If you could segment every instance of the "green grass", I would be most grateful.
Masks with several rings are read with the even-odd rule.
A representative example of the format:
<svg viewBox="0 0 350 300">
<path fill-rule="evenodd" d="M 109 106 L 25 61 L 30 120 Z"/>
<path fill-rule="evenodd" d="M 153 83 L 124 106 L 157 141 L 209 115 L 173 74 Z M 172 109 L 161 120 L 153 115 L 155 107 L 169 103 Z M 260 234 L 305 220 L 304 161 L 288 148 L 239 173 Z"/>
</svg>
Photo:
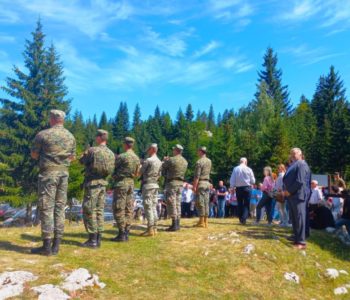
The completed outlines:
<svg viewBox="0 0 350 300">
<path fill-rule="evenodd" d="M 29 254 L 29 249 L 40 244 L 39 228 L 2 229 L 0 241 L 0 271 L 11 270 L 26 270 L 32 272 L 40 278 L 29 284 L 25 294 L 21 299 L 36 299 L 35 295 L 29 291 L 30 287 L 46 283 L 58 284 L 62 281 L 61 273 L 70 271 L 79 267 L 87 268 L 90 272 L 99 274 L 101 280 L 107 284 L 106 289 L 91 288 L 77 294 L 75 299 L 309 299 L 349 299 L 350 295 L 334 296 L 333 289 L 350 282 L 350 276 L 342 275 L 333 281 L 324 277 L 325 268 L 344 269 L 350 273 L 350 249 L 343 245 L 328 233 L 313 231 L 305 255 L 291 247 L 285 236 L 289 233 L 288 229 L 249 226 L 243 227 L 237 224 L 236 220 L 215 220 L 210 221 L 210 229 L 192 228 L 193 220 L 181 221 L 184 227 L 180 232 L 172 233 L 160 231 L 156 238 L 146 238 L 137 236 L 142 232 L 141 224 L 136 225 L 129 243 L 118 244 L 107 240 L 115 235 L 115 229 L 110 225 L 106 226 L 102 247 L 99 251 L 78 247 L 86 238 L 83 226 L 66 226 L 66 232 L 60 254 L 55 257 L 42 257 Z M 300 277 L 300 285 L 285 281 L 283 276 L 285 272 L 296 272 Z M 241 254 L 248 243 L 255 244 L 255 253 L 248 255 Z M 238 232 L 241 243 L 232 243 L 233 237 L 228 236 L 230 231 Z M 210 240 L 207 236 L 217 236 L 223 234 L 218 240 Z M 160 229 L 164 228 L 170 221 L 162 221 Z"/>
</svg>

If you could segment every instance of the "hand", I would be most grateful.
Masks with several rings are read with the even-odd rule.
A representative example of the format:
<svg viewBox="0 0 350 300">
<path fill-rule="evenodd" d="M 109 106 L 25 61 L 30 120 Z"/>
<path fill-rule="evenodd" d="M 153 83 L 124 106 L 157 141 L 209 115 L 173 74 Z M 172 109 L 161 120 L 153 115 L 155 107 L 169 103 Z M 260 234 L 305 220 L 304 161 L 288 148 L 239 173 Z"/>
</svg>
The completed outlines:
<svg viewBox="0 0 350 300">
<path fill-rule="evenodd" d="M 169 160 L 169 156 L 166 156 L 162 159 L 165 161 Z"/>
<path fill-rule="evenodd" d="M 285 197 L 289 197 L 290 195 L 291 194 L 287 191 L 284 191 L 283 194 Z"/>
</svg>

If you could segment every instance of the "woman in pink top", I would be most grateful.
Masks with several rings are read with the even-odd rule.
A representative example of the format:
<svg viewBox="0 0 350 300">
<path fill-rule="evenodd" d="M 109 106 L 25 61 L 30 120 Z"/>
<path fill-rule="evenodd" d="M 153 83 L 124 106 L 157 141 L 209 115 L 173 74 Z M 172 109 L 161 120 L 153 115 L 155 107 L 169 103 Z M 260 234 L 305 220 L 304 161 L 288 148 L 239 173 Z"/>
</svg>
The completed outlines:
<svg viewBox="0 0 350 300">
<path fill-rule="evenodd" d="M 272 203 L 273 199 L 272 196 L 274 188 L 275 183 L 273 178 L 272 175 L 272 171 L 271 167 L 268 166 L 264 168 L 264 180 L 261 189 L 263 191 L 263 195 L 261 200 L 259 202 L 256 209 L 256 224 L 259 224 L 261 217 L 261 209 L 264 207 L 266 211 L 269 226 L 270 224 L 271 226 L 273 217 L 272 207 Z"/>
</svg>

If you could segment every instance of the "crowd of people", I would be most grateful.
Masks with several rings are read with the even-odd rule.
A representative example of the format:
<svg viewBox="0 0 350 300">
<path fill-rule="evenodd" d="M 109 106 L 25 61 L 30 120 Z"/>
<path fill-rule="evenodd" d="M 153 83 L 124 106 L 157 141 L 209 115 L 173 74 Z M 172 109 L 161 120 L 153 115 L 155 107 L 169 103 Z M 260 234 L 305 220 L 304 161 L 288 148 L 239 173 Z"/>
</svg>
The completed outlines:
<svg viewBox="0 0 350 300">
<path fill-rule="evenodd" d="M 237 216 L 241 225 L 246 225 L 248 218 L 252 218 L 255 225 L 259 225 L 265 215 L 268 226 L 277 221 L 282 226 L 292 226 L 293 234 L 289 237 L 297 250 L 305 249 L 310 227 L 319 228 L 326 226 L 346 227 L 349 232 L 349 193 L 346 189 L 346 185 L 337 172 L 334 177 L 334 183 L 327 193 L 322 194 L 316 181 L 311 181 L 311 172 L 300 148 L 291 149 L 287 166 L 280 164 L 276 173 L 267 165 L 263 170 L 263 182 L 257 185 L 253 170 L 249 167 L 247 158 L 242 157 L 238 166 L 234 167 L 227 187 L 221 179 L 215 189 L 211 182 L 212 161 L 207 157 L 207 149 L 204 145 L 198 148 L 198 159 L 195 165 L 192 185 L 184 183 L 189 162 L 183 157 L 183 146 L 178 144 L 173 147 L 172 157 L 164 157 L 162 161 L 157 157 L 158 145 L 154 142 L 147 147 L 147 159 L 140 160 L 133 150 L 135 139 L 126 136 L 123 142 L 124 153 L 116 155 L 107 147 L 108 134 L 107 130 L 99 129 L 96 134 L 96 146 L 88 148 L 78 160 L 85 168 L 83 211 L 84 224 L 89 237 L 82 247 L 97 248 L 101 246 L 103 227 L 103 216 L 107 182 L 107 177 L 111 174 L 113 185 L 113 214 L 118 230 L 116 236 L 110 240 L 114 242 L 128 242 L 131 228 L 134 206 L 134 185 L 137 178 L 141 179 L 141 191 L 147 226 L 147 230 L 141 235 L 153 238 L 157 233 L 159 178 L 164 177 L 164 193 L 167 212 L 171 219 L 171 225 L 165 230 L 172 232 L 180 230 L 181 217 L 198 216 L 198 221 L 193 227 L 208 228 L 208 218 L 231 216 Z M 74 136 L 64 128 L 65 112 L 53 109 L 50 113 L 50 128 L 39 132 L 34 139 L 31 151 L 32 158 L 39 161 L 38 196 L 38 206 L 40 213 L 43 246 L 30 250 L 34 254 L 50 255 L 58 253 L 64 230 L 64 208 L 67 201 L 69 166 L 76 156 L 76 144 Z M 329 224 L 325 224 L 325 220 L 329 220 Z"/>
<path fill-rule="evenodd" d="M 345 208 L 346 212 L 346 201 L 347 197 L 345 181 L 341 188 L 335 178 L 330 192 L 326 186 L 319 186 L 318 180 L 311 180 L 311 194 L 308 207 L 309 213 L 310 227 L 317 229 L 324 229 L 328 227 L 333 227 L 342 216 Z M 291 223 L 289 215 L 289 210 L 287 202 L 277 201 L 272 195 L 271 199 L 265 197 L 263 201 L 263 183 L 253 184 L 251 191 L 249 211 L 249 219 L 256 220 L 254 224 L 258 225 L 261 220 L 267 220 L 267 225 L 278 225 L 282 227 L 291 227 Z M 213 183 L 210 187 L 210 211 L 209 218 L 238 218 L 238 205 L 236 191 L 226 186 L 223 181 L 219 181 L 217 188 Z M 195 204 L 195 195 L 193 192 L 191 184 L 186 183 L 182 192 L 182 218 L 191 218 L 197 216 Z M 272 173 L 272 178 L 274 178 L 272 193 L 283 189 L 282 179 L 285 172 L 284 164 L 278 167 L 279 175 Z M 339 173 L 335 173 L 334 178 L 339 177 Z M 325 209 L 328 212 L 324 213 Z M 344 181 L 340 178 L 342 183 Z"/>
</svg>

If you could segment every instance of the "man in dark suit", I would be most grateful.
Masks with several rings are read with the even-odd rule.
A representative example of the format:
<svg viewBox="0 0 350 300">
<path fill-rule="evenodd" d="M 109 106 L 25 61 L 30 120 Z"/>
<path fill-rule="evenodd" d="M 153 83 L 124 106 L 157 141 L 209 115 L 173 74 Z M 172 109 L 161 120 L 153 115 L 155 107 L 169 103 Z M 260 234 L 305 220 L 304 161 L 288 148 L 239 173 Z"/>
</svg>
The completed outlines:
<svg viewBox="0 0 350 300">
<path fill-rule="evenodd" d="M 285 188 L 285 197 L 287 197 L 293 229 L 293 234 L 294 244 L 297 249 L 301 250 L 306 248 L 306 239 L 308 232 L 308 223 L 306 222 L 307 216 L 307 207 L 311 192 L 311 173 L 308 165 L 303 158 L 302 151 L 298 148 L 293 148 L 290 153 L 290 157 L 291 163 L 283 179 L 283 181 Z"/>
</svg>

